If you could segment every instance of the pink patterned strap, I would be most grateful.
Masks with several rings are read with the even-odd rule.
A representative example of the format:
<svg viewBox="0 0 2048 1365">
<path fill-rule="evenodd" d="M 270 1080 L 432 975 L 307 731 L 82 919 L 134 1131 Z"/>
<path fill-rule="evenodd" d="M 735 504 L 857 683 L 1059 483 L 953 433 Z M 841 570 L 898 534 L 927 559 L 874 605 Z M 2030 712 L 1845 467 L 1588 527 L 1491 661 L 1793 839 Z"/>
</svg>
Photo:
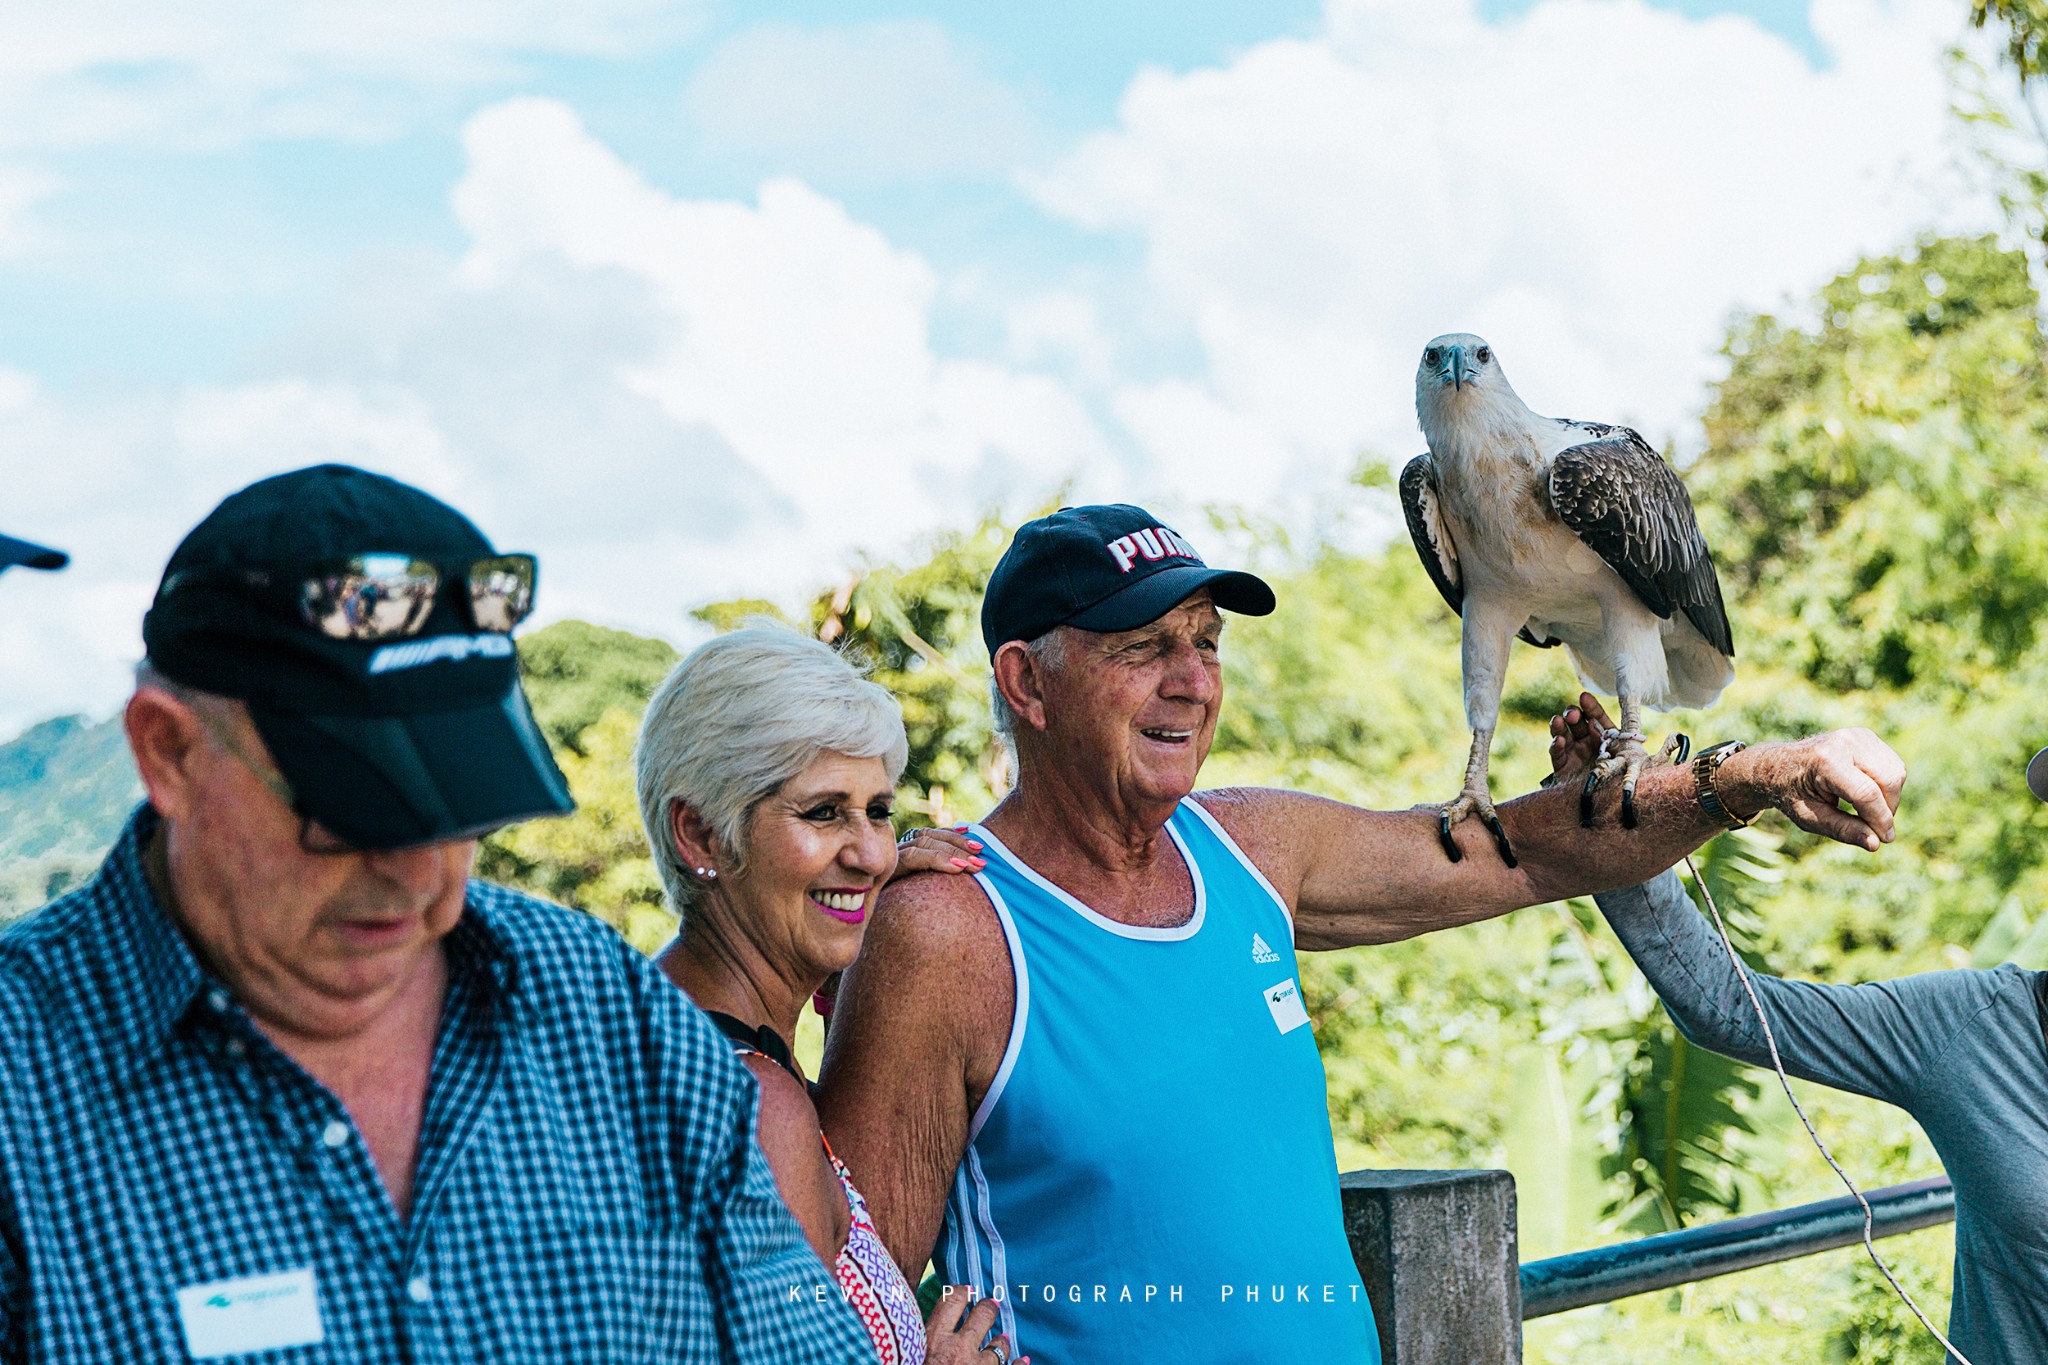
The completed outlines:
<svg viewBox="0 0 2048 1365">
<path fill-rule="evenodd" d="M 851 1225 L 846 1242 L 835 1261 L 834 1274 L 845 1300 L 855 1309 L 875 1346 L 881 1365 L 924 1365 L 925 1337 L 915 1293 L 887 1251 L 871 1219 L 864 1200 L 852 1182 L 849 1173 L 827 1145 L 827 1152 L 850 1205 Z"/>
</svg>

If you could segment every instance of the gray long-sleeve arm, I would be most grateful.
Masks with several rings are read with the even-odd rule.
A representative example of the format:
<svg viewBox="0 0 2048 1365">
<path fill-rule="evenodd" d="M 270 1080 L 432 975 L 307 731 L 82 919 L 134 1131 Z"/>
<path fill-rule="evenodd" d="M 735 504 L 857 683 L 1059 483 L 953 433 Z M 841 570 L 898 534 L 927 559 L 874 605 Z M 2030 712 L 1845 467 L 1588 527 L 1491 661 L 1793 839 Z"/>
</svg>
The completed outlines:
<svg viewBox="0 0 2048 1365">
<path fill-rule="evenodd" d="M 1767 1012 L 1786 1071 L 1804 1079 L 1878 1098 L 1911 1109 L 1951 1041 L 1993 1000 L 1997 989 L 1987 972 L 1948 971 L 1855 986 L 1803 983 L 1752 973 L 1753 985 Z M 1602 912 L 1685 1036 L 1699 1046 L 1763 1067 L 1771 1064 L 1763 1032 L 1718 934 L 1686 893 L 1675 872 L 1668 871 L 1649 883 L 1597 896 Z"/>
</svg>

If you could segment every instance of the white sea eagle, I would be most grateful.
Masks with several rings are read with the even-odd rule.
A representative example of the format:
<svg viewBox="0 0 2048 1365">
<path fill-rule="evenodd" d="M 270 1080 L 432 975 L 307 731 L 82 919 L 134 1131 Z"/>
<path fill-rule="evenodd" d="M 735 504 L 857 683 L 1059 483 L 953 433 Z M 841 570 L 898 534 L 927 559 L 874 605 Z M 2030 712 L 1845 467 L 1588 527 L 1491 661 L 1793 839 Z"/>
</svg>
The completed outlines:
<svg viewBox="0 0 2048 1365">
<path fill-rule="evenodd" d="M 1733 641 L 1715 569 L 1684 484 L 1659 454 L 1630 428 L 1539 416 L 1514 392 L 1488 342 L 1475 335 L 1453 332 L 1428 342 L 1416 376 L 1417 413 L 1430 450 L 1407 463 L 1398 485 L 1407 525 L 1424 567 L 1461 620 L 1464 703 L 1473 738 L 1462 793 L 1440 809 L 1440 837 L 1451 860 L 1462 857 L 1450 828 L 1474 813 L 1484 818 L 1509 866 L 1516 860 L 1489 796 L 1488 765 L 1512 638 L 1546 648 L 1562 644 L 1587 688 L 1619 697 L 1620 718 L 1582 792 L 1581 819 L 1592 823 L 1592 791 L 1619 774 L 1623 780 L 1622 823 L 1634 827 L 1634 788 L 1649 759 L 1641 728 L 1641 708 L 1698 708 L 1712 703 L 1733 677 Z"/>
</svg>

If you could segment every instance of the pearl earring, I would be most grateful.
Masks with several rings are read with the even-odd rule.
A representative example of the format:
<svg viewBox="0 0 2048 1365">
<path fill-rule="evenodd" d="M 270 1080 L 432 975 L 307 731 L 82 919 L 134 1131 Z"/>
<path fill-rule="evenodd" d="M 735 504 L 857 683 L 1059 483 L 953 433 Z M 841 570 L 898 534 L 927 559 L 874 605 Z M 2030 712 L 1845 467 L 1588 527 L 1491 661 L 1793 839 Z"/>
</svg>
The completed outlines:
<svg viewBox="0 0 2048 1365">
<path fill-rule="evenodd" d="M 700 867 L 695 869 L 698 876 L 707 880 L 712 880 L 716 878 L 717 872 L 715 868 Z"/>
</svg>

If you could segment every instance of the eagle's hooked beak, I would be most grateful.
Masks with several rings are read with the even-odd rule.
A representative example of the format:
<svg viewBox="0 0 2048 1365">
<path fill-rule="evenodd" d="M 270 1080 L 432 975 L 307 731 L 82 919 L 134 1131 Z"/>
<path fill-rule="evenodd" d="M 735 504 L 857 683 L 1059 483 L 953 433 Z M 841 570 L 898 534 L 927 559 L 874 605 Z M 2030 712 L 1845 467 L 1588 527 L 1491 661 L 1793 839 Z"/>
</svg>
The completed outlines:
<svg viewBox="0 0 2048 1365">
<path fill-rule="evenodd" d="M 1462 345 L 1453 345 L 1447 348 L 1445 370 L 1456 390 L 1461 390 L 1464 379 L 1472 372 L 1467 364 L 1465 349 Z"/>
</svg>

